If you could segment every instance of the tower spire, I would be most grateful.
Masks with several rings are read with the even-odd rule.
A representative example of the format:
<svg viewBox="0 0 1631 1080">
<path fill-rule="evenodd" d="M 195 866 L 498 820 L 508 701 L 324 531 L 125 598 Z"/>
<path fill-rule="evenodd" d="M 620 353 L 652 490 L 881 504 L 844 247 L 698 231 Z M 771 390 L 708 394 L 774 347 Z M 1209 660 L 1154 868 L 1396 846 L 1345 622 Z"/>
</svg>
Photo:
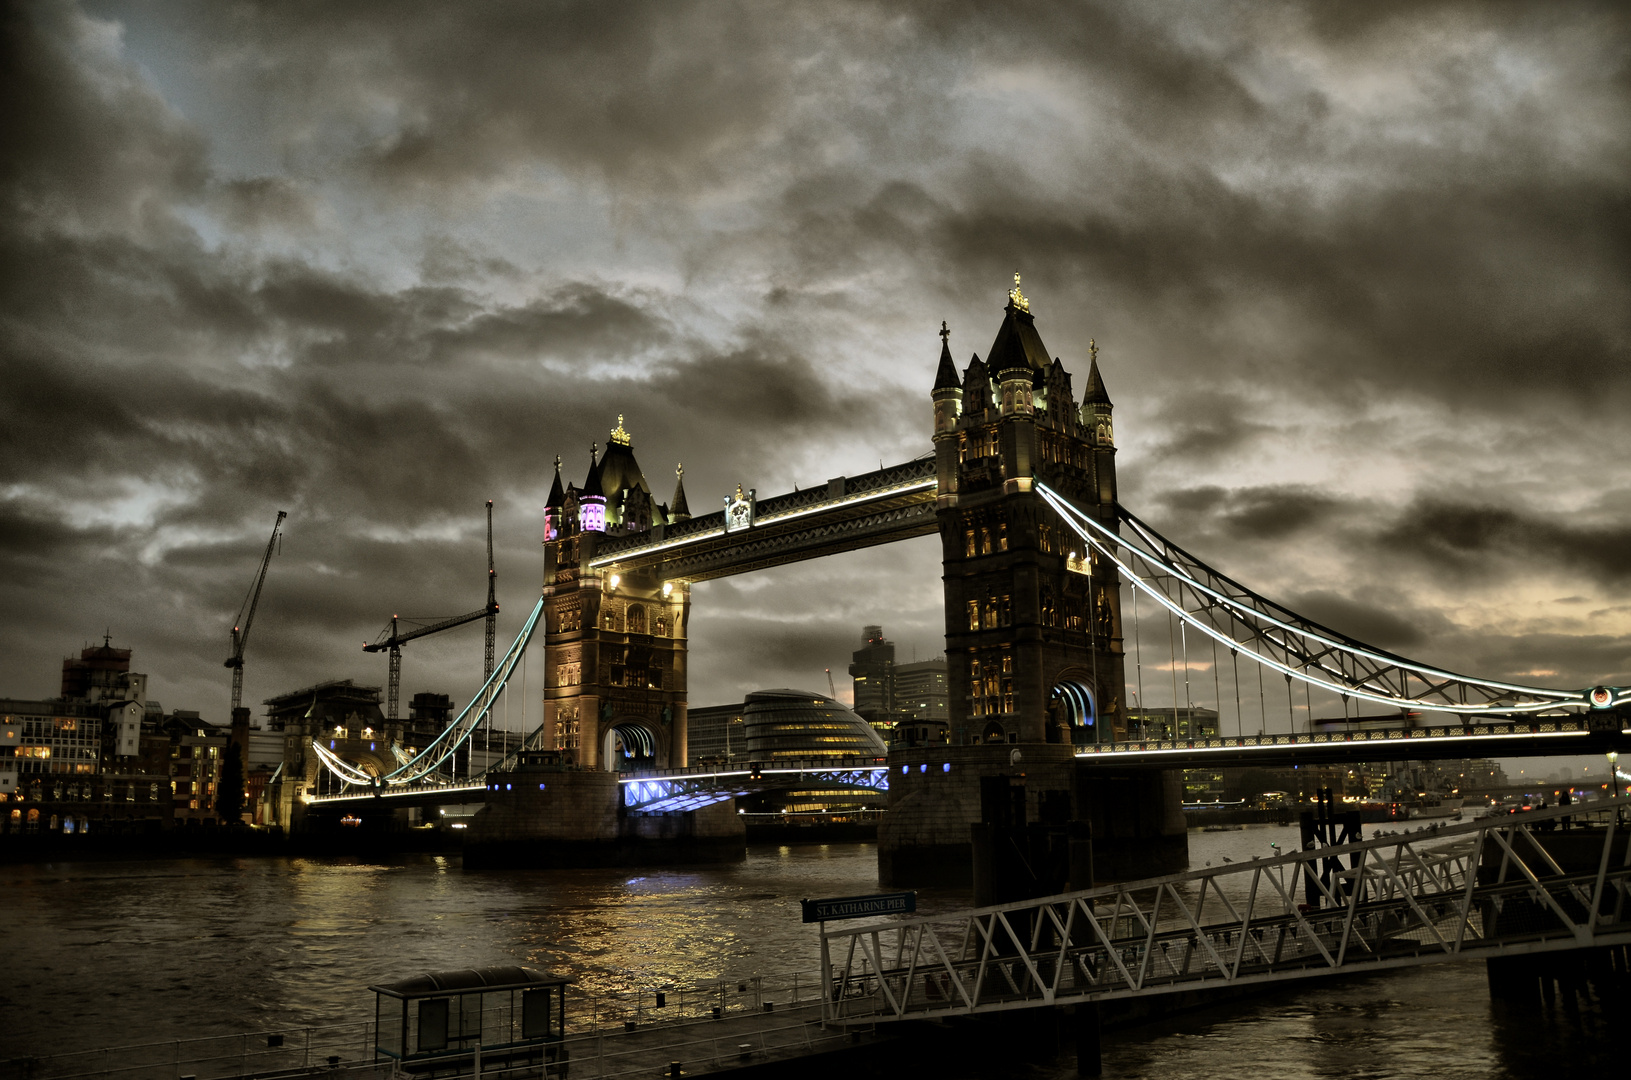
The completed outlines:
<svg viewBox="0 0 1631 1080">
<path fill-rule="evenodd" d="M 678 463 L 676 467 L 676 486 L 670 510 L 670 523 L 691 519 L 683 484 L 683 463 Z"/>
<path fill-rule="evenodd" d="M 939 334 L 942 339 L 942 345 L 936 377 L 932 391 L 961 390 L 961 382 L 949 349 L 949 338 L 950 334 L 947 324 L 943 321 Z"/>
</svg>

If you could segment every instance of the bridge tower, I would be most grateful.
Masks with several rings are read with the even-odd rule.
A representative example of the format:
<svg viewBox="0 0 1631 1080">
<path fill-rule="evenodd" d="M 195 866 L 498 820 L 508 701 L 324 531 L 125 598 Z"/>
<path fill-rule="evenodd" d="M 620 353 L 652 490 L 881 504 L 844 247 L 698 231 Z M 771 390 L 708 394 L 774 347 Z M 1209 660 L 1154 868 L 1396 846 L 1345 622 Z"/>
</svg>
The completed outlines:
<svg viewBox="0 0 1631 1080">
<path fill-rule="evenodd" d="M 1078 746 L 1124 738 L 1127 730 L 1120 583 L 1115 566 L 1094 560 L 1034 489 L 1043 482 L 1114 531 L 1118 527 L 1113 408 L 1089 341 L 1087 378 L 1080 404 L 1073 396 L 1071 375 L 1045 348 L 1017 277 L 985 361 L 975 354 L 960 375 L 952 358 L 946 324 L 932 391 L 938 527 L 942 542 L 949 708 L 948 745 L 937 747 L 895 745 L 890 752 L 889 811 L 879 829 L 879 879 L 890 886 L 974 882 L 977 893 L 992 874 L 975 870 L 976 838 L 986 826 L 1018 827 L 1032 822 L 1092 839 L 1092 871 L 1104 878 L 1130 878 L 1182 869 L 1188 858 L 1177 773 L 1084 774 L 1074 759 Z M 1075 888 L 1088 873 L 1085 861 L 1073 861 L 1069 873 Z"/>
<path fill-rule="evenodd" d="M 656 567 L 618 572 L 597 570 L 590 566 L 597 544 L 607 538 L 650 532 L 689 518 L 680 468 L 672 505 L 657 504 L 632 451 L 632 441 L 620 415 L 602 456 L 594 446 L 584 486 L 562 483 L 559 458 L 545 514 L 544 721 L 535 748 L 561 751 L 564 759 L 582 767 L 614 771 L 641 768 L 677 768 L 686 765 L 686 628 L 690 603 L 688 583 L 660 581 Z"/>
<path fill-rule="evenodd" d="M 1119 583 L 1114 567 L 1084 557 L 1083 547 L 1032 489 L 1042 481 L 1112 528 L 1116 528 L 1116 488 L 1112 406 L 1098 368 L 1096 346 L 1090 343 L 1087 385 L 1080 407 L 1072 396 L 1071 376 L 1043 345 L 1017 277 L 1000 327 L 984 363 L 976 354 L 960 377 L 955 370 L 945 324 L 939 367 L 933 390 L 938 515 L 943 552 L 951 743 L 1080 744 L 1117 739 L 1126 729 Z"/>
</svg>

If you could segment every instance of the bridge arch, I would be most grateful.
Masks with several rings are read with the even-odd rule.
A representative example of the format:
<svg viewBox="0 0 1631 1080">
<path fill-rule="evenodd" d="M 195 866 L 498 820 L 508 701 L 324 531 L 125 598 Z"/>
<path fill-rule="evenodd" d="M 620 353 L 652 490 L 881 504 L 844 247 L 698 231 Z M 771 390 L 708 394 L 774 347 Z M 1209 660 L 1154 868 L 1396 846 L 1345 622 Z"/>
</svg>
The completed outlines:
<svg viewBox="0 0 1631 1080">
<path fill-rule="evenodd" d="M 1054 683 L 1049 693 L 1047 738 L 1048 742 L 1066 742 L 1076 745 L 1090 744 L 1098 741 L 1098 724 L 1100 713 L 1096 695 L 1089 679 L 1068 673 Z"/>
<path fill-rule="evenodd" d="M 610 723 L 604 730 L 601 741 L 601 761 L 608 772 L 625 772 L 658 768 L 659 736 L 645 721 L 633 718 L 623 718 Z"/>
</svg>

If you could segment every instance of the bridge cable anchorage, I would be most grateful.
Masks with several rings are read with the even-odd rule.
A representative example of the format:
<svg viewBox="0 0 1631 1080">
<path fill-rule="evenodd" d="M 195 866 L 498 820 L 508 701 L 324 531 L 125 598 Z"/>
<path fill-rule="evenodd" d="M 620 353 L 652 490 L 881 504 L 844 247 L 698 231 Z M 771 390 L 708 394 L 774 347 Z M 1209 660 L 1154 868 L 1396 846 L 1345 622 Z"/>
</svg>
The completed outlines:
<svg viewBox="0 0 1631 1080">
<path fill-rule="evenodd" d="M 1343 972 L 1363 973 L 1458 960 L 1631 944 L 1631 857 L 1619 857 L 1630 799 L 1616 797 L 1584 812 L 1578 805 L 1395 834 L 1178 874 L 966 911 L 843 925 L 821 931 L 824 1024 L 849 1027 L 1177 993 L 1210 987 L 1288 982 Z M 1543 835 L 1572 820 L 1586 844 L 1566 870 L 1548 853 Z"/>
<path fill-rule="evenodd" d="M 439 785 L 448 782 L 434 776 L 436 770 L 461 749 L 467 749 L 472 737 L 488 718 L 492 707 L 525 655 L 527 647 L 543 613 L 544 601 L 540 598 L 524 623 L 520 633 L 479 691 L 440 735 L 417 754 L 403 762 L 397 769 L 380 777 L 372 777 L 340 758 L 317 740 L 313 740 L 312 747 L 322 764 L 335 776 L 349 784 L 379 784 L 390 787 L 401 787 L 427 780 Z M 502 767 L 514 754 L 498 764 Z"/>
<path fill-rule="evenodd" d="M 1118 518 L 1132 528 L 1148 547 L 1130 541 L 1076 507 L 1043 483 L 1034 488 L 1085 543 L 1115 565 L 1138 591 L 1144 591 L 1176 618 L 1231 648 L 1241 650 L 1260 665 L 1335 694 L 1345 694 L 1377 704 L 1456 713 L 1540 713 L 1574 708 L 1589 709 L 1588 691 L 1567 691 L 1463 676 L 1385 652 L 1312 622 L 1233 581 L 1177 547 L 1119 506 Z M 1198 614 L 1218 609 L 1228 616 L 1231 633 L 1225 633 Z M 1631 691 L 1622 691 L 1609 704 L 1631 701 Z M 1199 608 L 1191 612 L 1183 597 L 1193 595 Z M 1145 574 L 1133 569 L 1137 562 L 1146 566 Z"/>
</svg>

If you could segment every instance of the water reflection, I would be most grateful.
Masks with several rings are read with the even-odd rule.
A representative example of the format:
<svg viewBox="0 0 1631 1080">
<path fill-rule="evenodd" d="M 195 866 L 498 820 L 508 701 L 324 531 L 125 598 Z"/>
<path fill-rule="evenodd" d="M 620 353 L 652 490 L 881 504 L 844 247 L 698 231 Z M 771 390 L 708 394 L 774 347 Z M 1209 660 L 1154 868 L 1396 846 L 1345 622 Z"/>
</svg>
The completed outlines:
<svg viewBox="0 0 1631 1080">
<path fill-rule="evenodd" d="M 874 847 L 857 845 L 755 848 L 746 862 L 730 866 L 665 870 L 597 870 L 464 874 L 456 860 L 428 856 L 378 864 L 349 860 L 212 860 L 12 867 L 0 881 L 0 910 L 7 912 L 10 974 L 0 987 L 7 1022 L 0 1057 L 364 1018 L 372 1009 L 368 983 L 434 969 L 524 963 L 568 974 L 586 991 L 626 991 L 710 980 L 815 970 L 819 950 L 815 929 L 800 922 L 799 898 L 864 893 L 878 888 Z M 1538 1075 L 1571 1062 L 1606 1063 L 1607 1025 L 1599 1002 L 1566 1002 L 1538 1017 L 1491 1005 L 1481 962 L 1422 968 L 1394 975 L 1313 984 L 1179 1017 L 1106 1040 L 1106 1075 L 1182 1077 L 1466 1077 Z M 1194 865 L 1242 862 L 1296 845 L 1296 828 L 1256 827 L 1232 833 L 1191 834 Z M 968 905 L 966 892 L 922 890 L 918 908 L 927 915 Z"/>
</svg>

